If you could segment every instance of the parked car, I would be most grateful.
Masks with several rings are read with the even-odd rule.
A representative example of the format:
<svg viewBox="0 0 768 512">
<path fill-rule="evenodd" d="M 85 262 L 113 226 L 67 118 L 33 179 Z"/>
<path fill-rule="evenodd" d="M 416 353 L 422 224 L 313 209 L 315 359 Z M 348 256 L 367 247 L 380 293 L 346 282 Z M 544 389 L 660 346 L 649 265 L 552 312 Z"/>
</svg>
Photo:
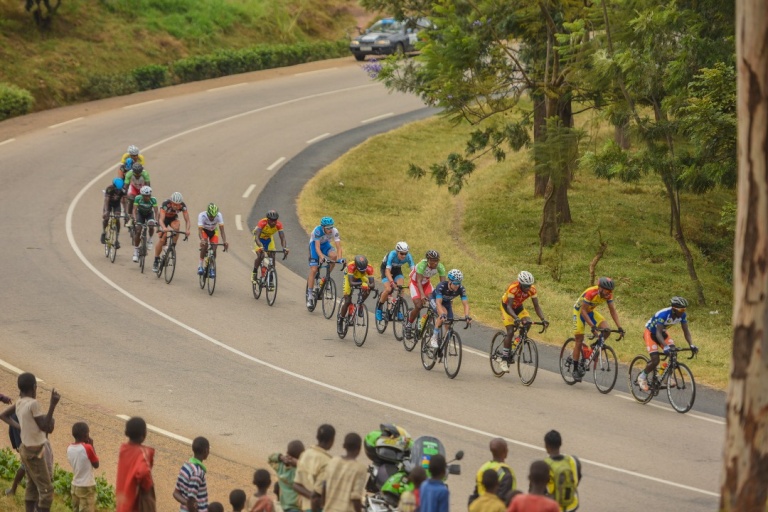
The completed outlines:
<svg viewBox="0 0 768 512">
<path fill-rule="evenodd" d="M 357 61 L 363 61 L 367 55 L 383 55 L 398 54 L 402 55 L 416 51 L 417 35 L 420 30 L 430 27 L 430 22 L 424 18 L 401 21 L 390 18 L 384 18 L 377 21 L 362 34 L 351 41 L 350 50 Z"/>
</svg>

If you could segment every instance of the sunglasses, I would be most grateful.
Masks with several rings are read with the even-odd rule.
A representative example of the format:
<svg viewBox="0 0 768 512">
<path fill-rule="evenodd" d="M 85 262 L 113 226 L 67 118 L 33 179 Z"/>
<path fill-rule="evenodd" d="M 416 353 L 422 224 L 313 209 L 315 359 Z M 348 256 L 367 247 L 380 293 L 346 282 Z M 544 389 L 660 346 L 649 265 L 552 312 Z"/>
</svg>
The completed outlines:
<svg viewBox="0 0 768 512">
<path fill-rule="evenodd" d="M 674 308 L 673 306 L 672 310 L 678 313 L 684 313 L 686 310 L 686 308 Z"/>
<path fill-rule="evenodd" d="M 397 253 L 401 256 L 407 256 L 408 254 L 408 252 L 399 252 Z"/>
<path fill-rule="evenodd" d="M 332 231 L 334 227 L 332 226 L 327 226 L 323 228 L 325 231 Z"/>
</svg>

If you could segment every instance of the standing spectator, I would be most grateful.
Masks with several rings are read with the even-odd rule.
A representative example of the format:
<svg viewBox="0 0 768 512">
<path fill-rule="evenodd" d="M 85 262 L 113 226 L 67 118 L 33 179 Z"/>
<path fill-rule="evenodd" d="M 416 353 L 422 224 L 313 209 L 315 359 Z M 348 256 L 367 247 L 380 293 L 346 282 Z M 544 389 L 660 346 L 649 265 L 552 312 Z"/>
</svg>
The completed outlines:
<svg viewBox="0 0 768 512">
<path fill-rule="evenodd" d="M 181 467 L 173 494 L 174 499 L 180 503 L 180 512 L 206 512 L 208 508 L 208 494 L 206 478 L 206 468 L 202 461 L 207 459 L 210 449 L 209 441 L 204 437 L 197 437 L 192 442 L 193 457 Z"/>
<path fill-rule="evenodd" d="M 499 476 L 497 470 L 493 469 L 486 469 L 481 476 L 481 483 L 485 492 L 469 504 L 469 512 L 505 512 L 507 506 L 497 494 L 499 483 Z"/>
<path fill-rule="evenodd" d="M 496 494 L 504 503 L 508 505 L 512 493 L 516 488 L 516 479 L 514 471 L 505 462 L 508 455 L 508 446 L 506 441 L 501 438 L 495 438 L 490 441 L 489 448 L 492 455 L 492 459 L 481 466 L 477 473 L 476 480 L 476 486 L 473 493 L 469 498 L 469 504 L 481 496 L 487 491 L 482 481 L 484 472 L 489 469 L 495 470 L 498 475 L 498 486 Z"/>
<path fill-rule="evenodd" d="M 148 432 L 146 423 L 141 417 L 132 417 L 126 423 L 125 434 L 128 438 L 128 442 L 121 445 L 119 454 L 115 488 L 117 505 L 116 512 L 152 512 L 156 511 L 154 483 L 151 472 L 155 453 L 154 448 L 142 445 Z"/>
<path fill-rule="evenodd" d="M 236 489 L 230 492 L 229 498 L 229 502 L 232 508 L 232 512 L 241 512 L 244 510 L 246 499 L 246 493 L 241 489 Z M 209 512 L 211 512 L 210 509 L 209 507 Z"/>
<path fill-rule="evenodd" d="M 443 481 L 446 475 L 447 464 L 444 455 L 437 454 L 432 456 L 429 462 L 429 472 L 432 477 L 421 484 L 419 497 L 420 501 L 419 508 L 420 512 L 449 512 L 450 508 L 449 501 L 449 490 L 447 486 Z"/>
<path fill-rule="evenodd" d="M 12 405 L 0 414 L 0 419 L 12 426 L 21 429 L 21 443 L 19 450 L 21 461 L 26 470 L 27 478 L 25 497 L 25 512 L 49 512 L 53 499 L 52 473 L 46 459 L 46 451 L 52 453 L 46 434 L 52 432 L 54 428 L 53 412 L 61 397 L 54 388 L 51 392 L 51 398 L 47 414 L 43 415 L 39 404 L 36 399 L 37 385 L 35 376 L 30 373 L 21 373 L 17 380 L 20 396 L 16 404 Z M 9 418 L 14 412 L 18 418 L 18 422 Z"/>
<path fill-rule="evenodd" d="M 271 455 L 268 460 L 270 465 L 276 472 L 278 480 L 279 492 L 279 502 L 284 512 L 301 512 L 300 497 L 293 487 L 296 473 L 296 467 L 298 460 L 305 449 L 303 443 L 299 440 L 295 440 L 288 443 L 286 454 L 275 453 Z"/>
<path fill-rule="evenodd" d="M 362 438 L 357 433 L 350 433 L 345 436 L 343 447 L 346 453 L 342 456 L 333 457 L 326 466 L 324 476 L 324 482 L 318 482 L 317 489 L 322 491 L 325 512 L 362 512 L 362 501 L 365 494 L 365 485 L 367 477 L 367 466 L 356 460 L 362 447 Z"/>
<path fill-rule="evenodd" d="M 93 470 L 99 467 L 99 460 L 95 452 L 87 423 L 83 422 L 77 422 L 72 427 L 72 433 L 75 443 L 69 445 L 67 452 L 67 457 L 73 471 L 73 478 L 71 488 L 73 512 L 96 512 L 96 483 Z"/>
<path fill-rule="evenodd" d="M 5 496 L 15 495 L 15 494 L 18 487 L 26 473 L 23 463 L 20 463 L 19 467 L 16 472 L 10 488 L 5 490 Z M 13 449 L 18 452 L 21 444 L 21 434 L 20 429 L 9 424 L 9 438 Z M 16 414 L 12 414 L 8 417 L 18 424 L 18 418 Z M 2 401 L 7 404 L 11 404 L 12 402 L 9 397 L 4 397 L 9 401 L 3 400 Z"/>
<path fill-rule="evenodd" d="M 556 502 L 548 496 L 547 487 L 550 477 L 549 465 L 544 461 L 539 460 L 532 463 L 530 468 L 529 479 L 530 485 L 529 494 L 519 494 L 513 497 L 507 512 L 559 512 L 560 508 Z"/>
<path fill-rule="evenodd" d="M 223 504 L 219 502 L 213 502 L 209 504 L 208 509 L 209 512 L 225 512 Z"/>
<path fill-rule="evenodd" d="M 549 456 L 544 460 L 550 467 L 550 477 L 548 487 L 548 493 L 554 497 L 563 512 L 573 512 L 579 508 L 578 490 L 577 488 L 582 478 L 580 461 L 576 457 L 559 453 L 562 443 L 562 439 L 559 431 L 551 430 L 544 437 L 546 450 Z"/>
<path fill-rule="evenodd" d="M 257 489 L 256 493 L 248 498 L 245 505 L 246 512 L 275 512 L 274 502 L 268 494 L 271 483 L 271 476 L 268 470 L 264 469 L 257 469 L 254 474 L 253 482 Z"/>
<path fill-rule="evenodd" d="M 425 469 L 420 466 L 415 466 L 409 474 L 409 481 L 413 486 L 413 490 L 407 490 L 401 495 L 398 507 L 401 512 L 416 512 L 419 508 L 419 492 L 421 484 L 428 478 Z"/>
<path fill-rule="evenodd" d="M 299 458 L 297 463 L 296 474 L 293 488 L 301 497 L 301 509 L 306 512 L 312 510 L 312 505 L 313 491 L 326 466 L 331 458 L 329 451 L 333 446 L 335 438 L 335 431 L 334 427 L 328 424 L 323 424 L 318 428 L 316 437 L 318 444 L 312 446 L 303 452 Z"/>
</svg>

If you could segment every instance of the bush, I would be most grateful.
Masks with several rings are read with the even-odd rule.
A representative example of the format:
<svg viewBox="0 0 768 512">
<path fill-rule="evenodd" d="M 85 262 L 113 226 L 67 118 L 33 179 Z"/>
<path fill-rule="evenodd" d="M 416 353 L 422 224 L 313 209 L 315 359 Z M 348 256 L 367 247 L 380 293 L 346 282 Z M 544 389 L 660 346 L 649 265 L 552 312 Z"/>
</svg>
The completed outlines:
<svg viewBox="0 0 768 512">
<path fill-rule="evenodd" d="M 30 112 L 35 100 L 29 91 L 7 83 L 0 82 L 0 121 L 12 117 L 26 114 Z"/>
<path fill-rule="evenodd" d="M 82 87 L 82 92 L 85 99 L 93 100 L 129 94 L 139 91 L 137 82 L 133 74 L 98 74 L 88 76 L 86 84 Z"/>
<path fill-rule="evenodd" d="M 133 76 L 139 91 L 154 89 L 160 88 L 168 84 L 169 70 L 167 66 L 159 65 L 148 65 L 143 67 L 135 68 L 132 72 Z"/>
</svg>

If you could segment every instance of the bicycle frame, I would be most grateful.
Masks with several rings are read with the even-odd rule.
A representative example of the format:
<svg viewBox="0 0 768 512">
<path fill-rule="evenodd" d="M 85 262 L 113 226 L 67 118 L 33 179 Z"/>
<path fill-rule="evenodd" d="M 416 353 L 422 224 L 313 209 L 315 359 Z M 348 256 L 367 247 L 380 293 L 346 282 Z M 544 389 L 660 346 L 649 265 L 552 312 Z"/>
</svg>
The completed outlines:
<svg viewBox="0 0 768 512">
<path fill-rule="evenodd" d="M 660 377 L 655 370 L 652 380 L 650 384 L 652 389 L 653 395 L 657 396 L 659 391 L 667 388 L 668 386 L 669 376 L 672 375 L 679 365 L 678 360 L 677 353 L 686 351 L 691 352 L 691 356 L 685 359 L 692 360 L 696 355 L 691 348 L 687 348 L 677 349 L 677 348 L 668 354 L 661 354 L 659 361 L 659 365 L 663 362 L 668 362 L 667 366 Z"/>
</svg>

